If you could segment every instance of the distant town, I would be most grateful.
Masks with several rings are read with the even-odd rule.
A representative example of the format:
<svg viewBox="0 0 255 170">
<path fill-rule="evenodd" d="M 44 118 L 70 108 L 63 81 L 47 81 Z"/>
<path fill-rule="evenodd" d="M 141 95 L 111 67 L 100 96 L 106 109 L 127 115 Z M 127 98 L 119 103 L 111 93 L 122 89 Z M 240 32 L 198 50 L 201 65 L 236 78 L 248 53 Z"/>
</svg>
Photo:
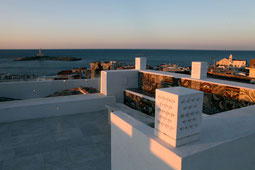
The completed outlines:
<svg viewBox="0 0 255 170">
<path fill-rule="evenodd" d="M 59 72 L 54 76 L 39 76 L 32 74 L 33 75 L 23 74 L 12 74 L 8 73 L 4 74 L 0 74 L 0 81 L 16 81 L 39 80 L 58 80 L 81 79 L 85 79 L 96 78 L 100 77 L 101 70 L 112 70 L 133 69 L 136 67 L 132 64 L 127 66 L 124 62 L 111 61 L 105 62 L 107 61 L 99 61 L 90 63 L 90 69 L 82 66 L 79 68 L 75 68 L 68 70 L 63 70 Z M 239 81 L 249 83 L 255 83 L 255 59 L 251 59 L 249 66 L 246 60 L 235 59 L 231 53 L 228 58 L 224 58 L 216 62 L 212 57 L 213 62 L 208 64 L 208 77 L 209 77 Z M 147 64 L 147 69 L 156 70 L 167 72 L 172 72 L 186 74 L 190 74 L 191 67 L 181 67 L 174 63 L 172 64 L 163 64 L 153 67 Z M 40 49 L 36 57 L 26 57 L 17 59 L 15 60 L 22 61 L 27 61 L 31 59 L 41 59 L 60 60 L 61 57 L 48 57 L 43 54 Z M 76 58 L 70 59 L 70 57 L 67 59 L 62 57 L 63 60 L 70 61 L 77 60 Z"/>
</svg>

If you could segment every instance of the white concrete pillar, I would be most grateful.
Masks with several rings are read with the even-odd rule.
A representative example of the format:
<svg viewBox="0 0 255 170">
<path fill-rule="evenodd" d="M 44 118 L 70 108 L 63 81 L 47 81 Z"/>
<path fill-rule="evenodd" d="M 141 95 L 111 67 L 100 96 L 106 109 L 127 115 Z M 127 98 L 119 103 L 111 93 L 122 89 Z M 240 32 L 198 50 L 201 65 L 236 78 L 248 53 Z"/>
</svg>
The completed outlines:
<svg viewBox="0 0 255 170">
<path fill-rule="evenodd" d="M 192 62 L 192 65 L 191 78 L 200 79 L 206 79 L 207 77 L 207 62 Z"/>
<path fill-rule="evenodd" d="M 146 70 L 146 67 L 147 59 L 143 57 L 139 57 L 135 58 L 135 69 L 138 70 Z"/>
<path fill-rule="evenodd" d="M 182 87 L 174 87 L 168 88 L 156 89 L 155 115 L 155 135 L 167 143 L 175 147 L 186 144 L 199 139 L 200 135 L 200 130 L 202 115 L 203 96 L 203 92 L 195 90 Z"/>
<path fill-rule="evenodd" d="M 130 88 L 137 88 L 138 86 L 138 70 L 133 70 L 135 69 L 130 70 L 126 69 L 127 70 L 115 70 L 101 71 L 101 93 L 107 96 L 115 96 L 117 102 L 123 103 L 124 99 L 124 90 Z"/>
</svg>

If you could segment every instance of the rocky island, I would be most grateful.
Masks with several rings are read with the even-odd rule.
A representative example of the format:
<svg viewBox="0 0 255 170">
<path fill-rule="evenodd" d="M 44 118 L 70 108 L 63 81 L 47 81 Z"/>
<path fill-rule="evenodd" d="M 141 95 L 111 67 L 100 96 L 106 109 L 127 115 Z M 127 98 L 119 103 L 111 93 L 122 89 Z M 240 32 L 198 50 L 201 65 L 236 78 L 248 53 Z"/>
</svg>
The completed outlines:
<svg viewBox="0 0 255 170">
<path fill-rule="evenodd" d="M 74 61 L 81 60 L 80 58 L 68 57 L 59 57 L 43 56 L 34 56 L 30 57 L 24 57 L 16 58 L 15 61 L 26 61 L 41 60 L 52 60 L 67 61 Z"/>
<path fill-rule="evenodd" d="M 38 54 L 37 55 L 37 56 L 28 57 L 24 57 L 16 58 L 15 61 L 26 61 L 41 60 L 51 60 L 66 61 L 76 61 L 81 60 L 80 58 L 70 57 L 58 57 L 48 56 L 44 56 L 44 55 L 41 51 L 41 49 L 40 49 Z"/>
</svg>

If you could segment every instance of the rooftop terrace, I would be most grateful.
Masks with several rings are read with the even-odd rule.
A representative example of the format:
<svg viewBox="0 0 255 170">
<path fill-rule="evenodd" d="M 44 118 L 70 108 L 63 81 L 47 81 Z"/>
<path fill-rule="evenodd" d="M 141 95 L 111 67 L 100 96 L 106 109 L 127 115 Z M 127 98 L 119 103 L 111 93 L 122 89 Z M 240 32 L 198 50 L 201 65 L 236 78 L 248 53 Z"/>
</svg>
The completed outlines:
<svg viewBox="0 0 255 170">
<path fill-rule="evenodd" d="M 80 114 L 56 117 L 38 119 L 19 121 L 7 123 L 0 123 L 0 170 L 58 170 L 81 170 L 100 169 L 105 170 L 110 169 L 110 126 L 107 121 L 107 111 L 100 111 L 98 112 L 82 113 Z"/>
<path fill-rule="evenodd" d="M 255 86 L 207 78 L 192 78 L 186 75 L 146 70 L 144 64 L 140 63 L 140 68 L 135 70 L 102 71 L 101 79 L 74 81 L 50 81 L 36 82 L 4 83 L 0 85 L 0 94 L 5 97 L 17 97 L 22 96 L 23 100 L 0 103 L 0 170 L 42 170 L 58 169 L 62 170 L 81 169 L 110 169 L 117 170 L 128 169 L 132 170 L 137 169 L 180 169 L 184 170 L 211 169 L 254 169 L 254 163 L 255 151 L 253 146 L 255 139 L 255 114 L 254 109 L 255 105 Z M 92 86 L 100 91 L 100 94 L 89 94 L 83 95 L 43 98 L 53 91 L 73 86 L 77 87 L 77 84 L 85 86 Z M 214 115 L 208 115 L 202 114 L 202 106 L 209 103 L 208 108 L 217 109 L 217 105 L 221 110 Z M 181 89 L 187 93 L 179 93 L 177 89 Z M 163 88 L 169 88 L 163 93 L 161 93 Z M 188 91 L 192 91 L 192 95 L 187 95 Z M 177 130 L 168 131 L 169 128 Z"/>
</svg>

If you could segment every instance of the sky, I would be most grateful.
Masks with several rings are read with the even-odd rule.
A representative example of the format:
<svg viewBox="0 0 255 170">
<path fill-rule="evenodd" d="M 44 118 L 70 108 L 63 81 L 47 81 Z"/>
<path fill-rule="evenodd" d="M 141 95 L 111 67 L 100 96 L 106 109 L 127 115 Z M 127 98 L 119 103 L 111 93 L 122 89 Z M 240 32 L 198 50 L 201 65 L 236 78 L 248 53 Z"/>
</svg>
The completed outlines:
<svg viewBox="0 0 255 170">
<path fill-rule="evenodd" d="M 0 0 L 0 49 L 36 49 L 40 48 L 47 49 L 150 49 L 208 49 L 231 50 L 255 50 L 255 0 L 149 0 Z"/>
</svg>

